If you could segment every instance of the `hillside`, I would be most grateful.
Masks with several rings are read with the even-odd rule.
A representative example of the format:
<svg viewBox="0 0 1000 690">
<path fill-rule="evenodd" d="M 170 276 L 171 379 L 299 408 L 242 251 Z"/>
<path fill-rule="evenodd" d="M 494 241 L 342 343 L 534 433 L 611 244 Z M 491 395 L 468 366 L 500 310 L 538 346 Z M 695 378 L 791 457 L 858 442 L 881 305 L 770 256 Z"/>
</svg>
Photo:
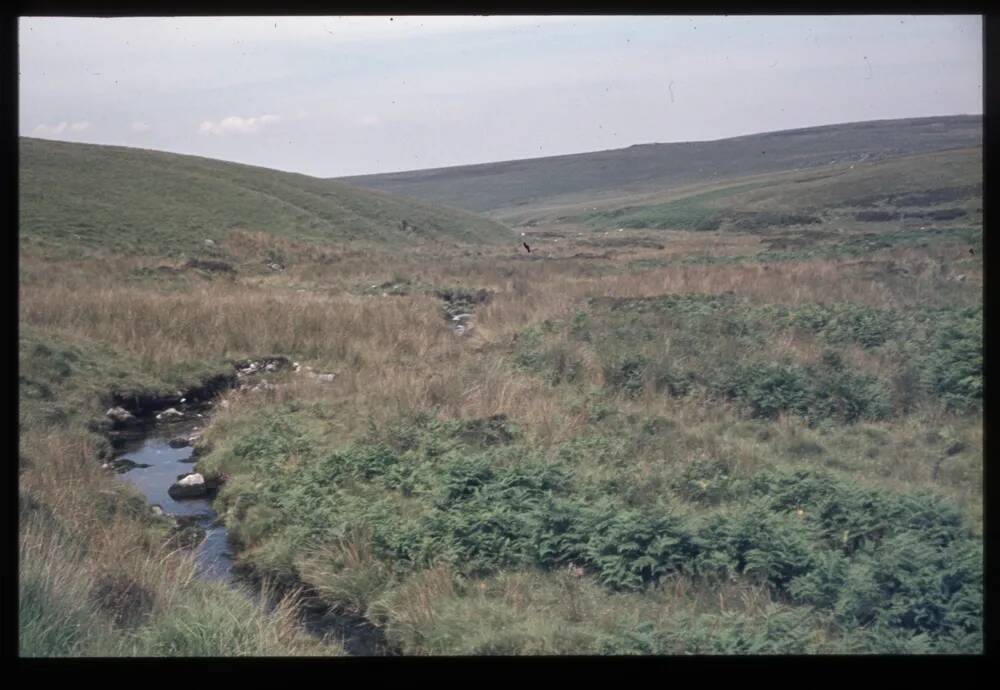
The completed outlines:
<svg viewBox="0 0 1000 690">
<path fill-rule="evenodd" d="M 714 141 L 640 145 L 609 151 L 395 173 L 338 178 L 340 182 L 424 200 L 449 204 L 476 211 L 489 211 L 498 218 L 519 207 L 592 200 L 618 195 L 659 191 L 669 188 L 741 176 L 881 160 L 893 157 L 982 145 L 982 116 L 941 117 L 875 121 L 780 131 Z"/>
<path fill-rule="evenodd" d="M 506 217 L 534 226 L 544 221 L 580 223 L 591 229 L 643 228 L 689 230 L 764 230 L 783 226 L 814 225 L 822 221 L 832 221 L 842 230 L 859 222 L 891 224 L 894 229 L 906 220 L 907 224 L 926 225 L 930 220 L 982 223 L 982 148 L 971 148 L 900 157 L 875 162 L 827 167 L 822 173 L 785 173 L 732 179 L 724 183 L 672 190 L 661 194 L 637 195 L 617 200 L 554 207 Z"/>
<path fill-rule="evenodd" d="M 20 236 L 52 244 L 108 247 L 118 251 L 179 253 L 201 246 L 205 239 L 219 240 L 227 231 L 236 228 L 307 240 L 359 240 L 394 243 L 421 241 L 501 242 L 510 232 L 503 226 L 465 211 L 348 187 L 342 184 L 301 175 L 189 156 L 119 147 L 90 145 L 24 138 L 20 139 Z"/>
</svg>

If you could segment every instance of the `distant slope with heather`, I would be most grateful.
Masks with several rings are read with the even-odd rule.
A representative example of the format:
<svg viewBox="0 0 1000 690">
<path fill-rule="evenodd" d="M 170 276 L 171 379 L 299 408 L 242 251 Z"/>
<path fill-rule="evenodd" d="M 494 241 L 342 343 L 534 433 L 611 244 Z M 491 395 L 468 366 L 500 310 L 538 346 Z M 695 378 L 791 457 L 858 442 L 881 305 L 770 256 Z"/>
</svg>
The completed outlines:
<svg viewBox="0 0 1000 690">
<path fill-rule="evenodd" d="M 639 145 L 608 151 L 384 174 L 346 177 L 337 180 L 352 185 L 434 202 L 449 204 L 501 217 L 520 208 L 661 191 L 676 187 L 760 174 L 882 160 L 902 156 L 982 145 L 982 116 L 975 115 L 874 121 L 771 132 L 713 141 Z"/>
</svg>

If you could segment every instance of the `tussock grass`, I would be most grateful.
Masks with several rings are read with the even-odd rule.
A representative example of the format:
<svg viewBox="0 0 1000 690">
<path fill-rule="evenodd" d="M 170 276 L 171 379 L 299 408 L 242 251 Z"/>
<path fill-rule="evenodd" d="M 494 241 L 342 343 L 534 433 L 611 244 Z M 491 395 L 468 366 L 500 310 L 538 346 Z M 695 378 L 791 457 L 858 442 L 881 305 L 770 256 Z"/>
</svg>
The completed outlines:
<svg viewBox="0 0 1000 690">
<path fill-rule="evenodd" d="M 286 585 L 303 584 L 340 610 L 366 616 L 384 628 L 388 640 L 408 654 L 584 654 L 777 653 L 976 650 L 976 634 L 938 639 L 898 631 L 906 622 L 854 623 L 844 599 L 837 609 L 819 576 L 788 589 L 796 562 L 758 560 L 733 566 L 732 577 L 710 579 L 682 569 L 652 580 L 630 555 L 616 571 L 614 549 L 636 538 L 659 567 L 673 567 L 673 551 L 647 545 L 641 525 L 673 525 L 742 553 L 739 539 L 822 550 L 838 588 L 857 595 L 866 585 L 865 567 L 894 571 L 878 552 L 845 566 L 785 508 L 762 512 L 743 502 L 758 477 L 831 475 L 848 505 L 870 488 L 901 496 L 925 489 L 961 508 L 967 527 L 982 534 L 982 420 L 977 383 L 982 266 L 955 238 L 926 244 L 890 242 L 862 258 L 845 252 L 811 256 L 805 233 L 781 231 L 803 245 L 777 260 L 758 260 L 772 234 L 628 233 L 538 236 L 531 257 L 513 247 L 417 245 L 404 252 L 367 242 L 331 243 L 239 226 L 220 233 L 204 256 L 233 265 L 233 276 L 184 269 L 176 253 L 122 256 L 98 247 L 85 251 L 22 240 L 20 271 L 22 650 L 31 655 L 192 655 L 340 653 L 299 634 L 289 599 L 276 607 L 195 578 L 190 556 L 164 548 L 165 534 L 141 499 L 97 468 L 106 447 L 87 425 L 100 415 L 108 383 L 152 388 L 176 385 L 244 357 L 279 353 L 335 378 L 321 382 L 302 372 L 271 377 L 274 390 L 227 392 L 213 412 L 197 470 L 228 477 L 217 502 L 245 562 Z M 568 514 L 593 529 L 578 537 L 591 551 L 541 558 L 529 521 L 557 515 L 537 508 L 533 482 L 551 481 L 561 471 L 579 488 Z M 473 329 L 458 337 L 447 326 L 440 292 L 456 289 L 493 293 L 489 303 L 473 305 Z M 904 560 L 930 547 L 905 541 L 885 552 Z M 965 551 L 954 558 L 969 592 L 976 588 Z M 99 592 L 126 591 L 126 609 L 109 608 Z M 806 398 L 769 396 L 774 381 Z M 972 621 L 976 602 L 968 597 L 955 605 Z M 699 557 L 713 563 L 709 548 L 690 546 Z M 613 512 L 636 517 L 630 524 L 614 523 Z M 476 500 L 476 481 L 494 493 Z M 844 244 L 867 230 L 851 225 Z M 856 409 L 828 401 L 860 401 Z"/>
</svg>

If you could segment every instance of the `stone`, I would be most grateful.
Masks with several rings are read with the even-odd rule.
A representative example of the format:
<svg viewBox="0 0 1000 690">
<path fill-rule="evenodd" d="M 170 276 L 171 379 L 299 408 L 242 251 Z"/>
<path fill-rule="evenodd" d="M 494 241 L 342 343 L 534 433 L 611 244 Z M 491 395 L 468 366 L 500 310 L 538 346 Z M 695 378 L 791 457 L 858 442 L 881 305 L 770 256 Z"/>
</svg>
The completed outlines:
<svg viewBox="0 0 1000 690">
<path fill-rule="evenodd" d="M 151 511 L 154 516 L 159 517 L 164 517 L 166 514 L 160 505 L 155 504 L 151 506 Z"/>
<path fill-rule="evenodd" d="M 216 244 L 214 240 L 206 238 L 203 243 L 207 246 L 215 246 Z"/>
<path fill-rule="evenodd" d="M 182 448 L 191 445 L 191 442 L 189 438 L 184 436 L 179 436 L 169 440 L 168 445 L 172 448 Z"/>
<path fill-rule="evenodd" d="M 156 419 L 161 421 L 168 420 L 174 420 L 179 419 L 184 417 L 184 414 L 175 408 L 169 408 L 161 412 L 156 415 Z"/>
<path fill-rule="evenodd" d="M 106 413 L 107 417 L 117 424 L 123 424 L 135 422 L 135 416 L 131 414 L 128 410 L 120 406 L 110 408 Z"/>
<path fill-rule="evenodd" d="M 170 486 L 168 490 L 168 495 L 175 499 L 205 497 L 209 491 L 204 478 L 199 472 L 186 475 L 182 475 L 176 483 Z"/>
</svg>

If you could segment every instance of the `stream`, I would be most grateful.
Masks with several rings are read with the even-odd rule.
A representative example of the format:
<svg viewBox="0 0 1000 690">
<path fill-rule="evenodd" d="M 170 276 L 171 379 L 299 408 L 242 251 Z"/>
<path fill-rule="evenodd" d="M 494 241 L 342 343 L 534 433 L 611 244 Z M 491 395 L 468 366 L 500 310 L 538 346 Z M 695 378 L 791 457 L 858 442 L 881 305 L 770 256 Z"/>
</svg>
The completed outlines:
<svg viewBox="0 0 1000 690">
<path fill-rule="evenodd" d="M 168 493 L 168 489 L 183 475 L 194 471 L 194 447 L 172 448 L 169 443 L 170 439 L 196 432 L 208 422 L 207 416 L 188 410 L 183 421 L 159 424 L 147 424 L 126 435 L 114 438 L 114 460 L 127 459 L 137 464 L 134 468 L 119 474 L 120 478 L 138 489 L 152 506 L 159 506 L 167 515 L 184 520 L 204 530 L 205 536 L 194 548 L 198 576 L 205 580 L 222 582 L 242 591 L 259 594 L 260 584 L 235 569 L 236 557 L 225 526 L 212 506 L 213 491 L 208 497 L 175 500 Z M 390 655 L 383 633 L 361 616 L 339 614 L 331 610 L 301 607 L 299 613 L 303 628 L 317 638 L 338 640 L 350 656 L 379 656 Z"/>
</svg>

